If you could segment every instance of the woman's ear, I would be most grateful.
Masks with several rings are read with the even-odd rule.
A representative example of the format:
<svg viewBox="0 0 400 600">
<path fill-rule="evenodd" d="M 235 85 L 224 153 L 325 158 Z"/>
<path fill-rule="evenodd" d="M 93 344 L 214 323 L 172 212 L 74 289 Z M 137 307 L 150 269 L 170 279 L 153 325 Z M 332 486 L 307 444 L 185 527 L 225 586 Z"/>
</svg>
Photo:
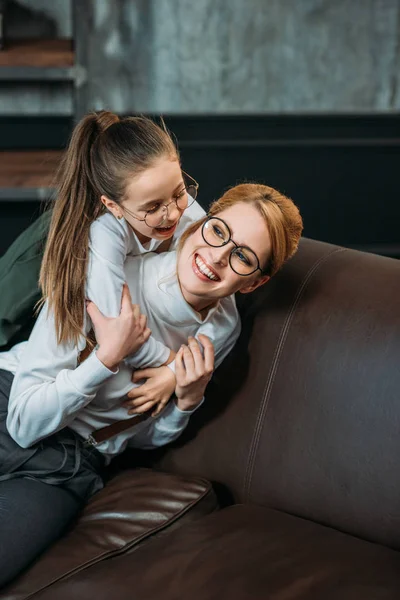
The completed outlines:
<svg viewBox="0 0 400 600">
<path fill-rule="evenodd" d="M 268 282 L 270 280 L 270 276 L 266 275 L 263 275 L 254 281 L 249 285 L 241 289 L 240 290 L 241 293 L 249 293 L 254 291 L 254 290 Z"/>
<path fill-rule="evenodd" d="M 120 219 L 124 216 L 123 215 L 121 208 L 117 203 L 107 198 L 106 196 L 102 195 L 100 199 L 101 199 L 101 201 L 105 206 L 116 218 Z"/>
</svg>

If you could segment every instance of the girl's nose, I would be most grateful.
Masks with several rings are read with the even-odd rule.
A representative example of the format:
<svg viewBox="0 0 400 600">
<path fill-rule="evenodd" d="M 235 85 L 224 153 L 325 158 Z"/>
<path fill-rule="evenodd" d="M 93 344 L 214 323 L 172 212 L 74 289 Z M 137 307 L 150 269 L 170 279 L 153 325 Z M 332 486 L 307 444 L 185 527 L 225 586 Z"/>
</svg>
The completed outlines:
<svg viewBox="0 0 400 600">
<path fill-rule="evenodd" d="M 182 213 L 177 206 L 176 202 L 174 201 L 168 206 L 167 212 L 168 218 L 172 221 L 178 221 Z"/>
</svg>

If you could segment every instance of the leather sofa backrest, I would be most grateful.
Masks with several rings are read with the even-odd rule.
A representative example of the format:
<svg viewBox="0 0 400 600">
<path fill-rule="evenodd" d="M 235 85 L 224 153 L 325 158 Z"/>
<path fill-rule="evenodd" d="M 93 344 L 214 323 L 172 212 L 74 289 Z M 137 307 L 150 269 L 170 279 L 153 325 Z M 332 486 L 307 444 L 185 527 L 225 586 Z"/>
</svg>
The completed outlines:
<svg viewBox="0 0 400 600">
<path fill-rule="evenodd" d="M 297 254 L 274 279 L 242 301 L 243 331 L 237 346 L 215 375 L 204 404 L 192 418 L 187 431 L 173 447 L 166 450 L 155 466 L 169 470 L 209 478 L 231 494 L 227 501 L 260 504 L 328 525 L 364 538 L 400 548 L 400 261 L 304 239 Z"/>
</svg>

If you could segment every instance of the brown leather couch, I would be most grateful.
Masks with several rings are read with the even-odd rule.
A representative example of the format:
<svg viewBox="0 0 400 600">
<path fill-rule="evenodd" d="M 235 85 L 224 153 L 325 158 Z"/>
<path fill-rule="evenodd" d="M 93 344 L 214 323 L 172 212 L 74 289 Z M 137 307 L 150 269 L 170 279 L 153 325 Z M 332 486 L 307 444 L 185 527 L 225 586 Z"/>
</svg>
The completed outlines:
<svg viewBox="0 0 400 600">
<path fill-rule="evenodd" d="M 196 413 L 183 437 L 174 446 L 152 453 L 126 455 L 114 466 L 117 473 L 89 505 L 73 528 L 22 576 L 0 594 L 1 599 L 63 600 L 74 598 L 118 599 L 297 600 L 400 599 L 400 262 L 303 239 L 298 255 L 269 284 L 241 300 L 243 331 L 237 347 L 215 375 L 203 407 Z M 130 468 L 141 463 L 147 468 Z"/>
</svg>

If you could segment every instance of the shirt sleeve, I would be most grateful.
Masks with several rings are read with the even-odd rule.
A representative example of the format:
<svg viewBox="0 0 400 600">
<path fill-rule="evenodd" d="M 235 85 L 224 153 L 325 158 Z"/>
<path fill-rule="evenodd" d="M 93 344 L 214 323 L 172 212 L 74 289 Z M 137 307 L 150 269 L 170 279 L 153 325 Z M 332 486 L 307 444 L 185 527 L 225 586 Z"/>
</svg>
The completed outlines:
<svg viewBox="0 0 400 600">
<path fill-rule="evenodd" d="M 21 360 L 12 385 L 8 407 L 7 428 L 12 438 L 23 448 L 27 448 L 71 423 L 79 411 L 93 400 L 100 387 L 115 374 L 103 365 L 94 352 L 78 367 L 79 348 L 71 344 L 57 344 L 54 321 L 45 304 L 40 314 L 27 344 L 22 354 Z M 82 336 L 81 350 L 85 344 Z"/>
<path fill-rule="evenodd" d="M 129 233 L 126 229 L 127 225 L 120 223 L 111 215 L 104 215 L 92 224 L 90 232 L 89 262 L 86 286 L 86 295 L 99 309 L 106 317 L 116 317 L 120 314 L 122 291 L 123 285 L 126 280 L 124 265 L 128 252 L 137 252 L 138 256 L 133 259 L 137 261 L 137 285 L 139 285 L 140 278 L 141 258 L 139 254 L 139 246 L 132 247 Z M 171 350 L 151 336 L 148 341 L 134 354 L 126 358 L 126 363 L 133 368 L 158 367 L 163 365 L 168 359 Z M 130 286 L 131 296 L 135 304 L 135 282 L 131 281 Z"/>
<path fill-rule="evenodd" d="M 106 317 L 116 317 L 120 314 L 122 290 L 125 279 L 124 264 L 129 248 L 128 234 L 112 215 L 104 215 L 91 225 L 90 231 L 89 254 L 89 259 L 86 283 L 86 297 L 93 302 Z"/>
<path fill-rule="evenodd" d="M 128 445 L 131 447 L 143 449 L 153 449 L 170 443 L 179 437 L 186 427 L 192 414 L 200 407 L 204 400 L 204 397 L 201 402 L 192 410 L 188 411 L 181 411 L 177 406 L 174 400 L 170 401 L 162 412 L 158 417 L 149 419 L 148 426 L 135 435 L 129 440 Z"/>
</svg>

